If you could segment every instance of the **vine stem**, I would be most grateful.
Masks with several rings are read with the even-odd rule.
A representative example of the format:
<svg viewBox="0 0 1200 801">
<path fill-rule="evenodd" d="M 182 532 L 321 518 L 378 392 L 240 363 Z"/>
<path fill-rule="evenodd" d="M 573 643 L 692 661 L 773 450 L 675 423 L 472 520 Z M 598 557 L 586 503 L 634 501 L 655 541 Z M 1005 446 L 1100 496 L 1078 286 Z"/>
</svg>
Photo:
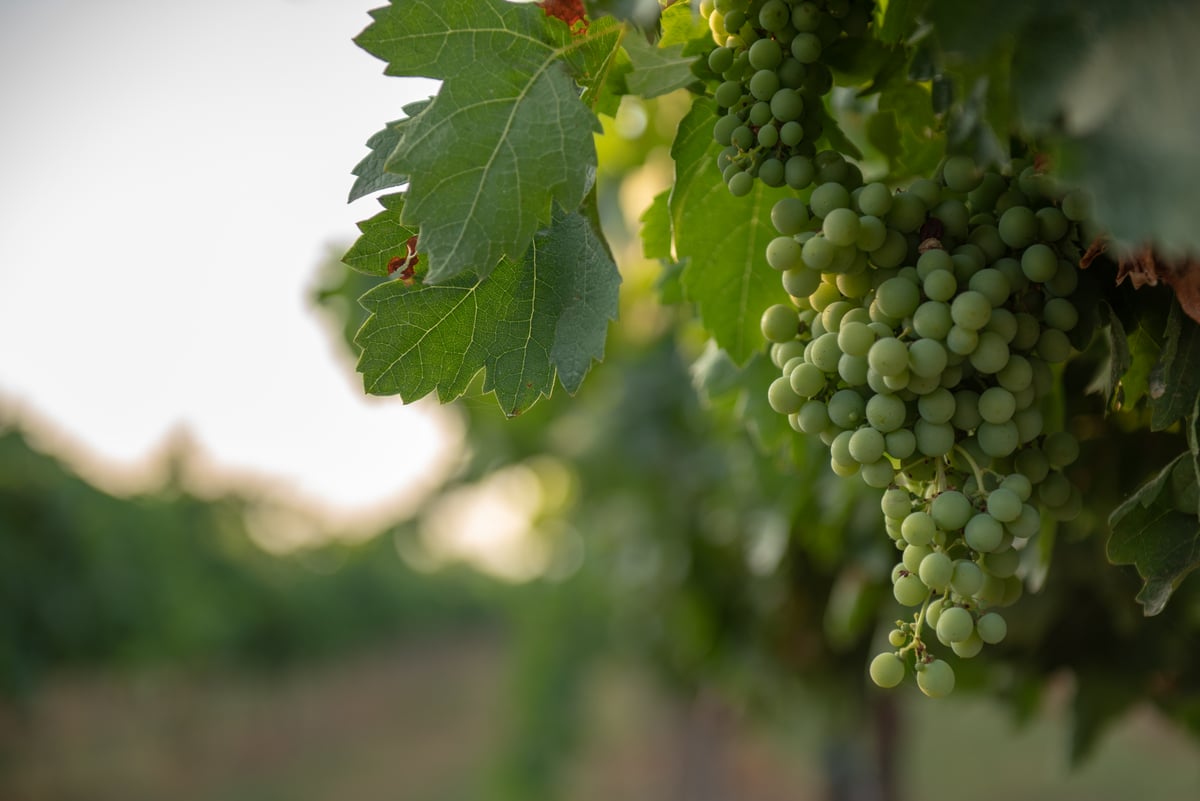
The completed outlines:
<svg viewBox="0 0 1200 801">
<path fill-rule="evenodd" d="M 912 641 L 899 652 L 903 654 L 908 651 L 916 649 L 919 645 L 923 645 L 921 638 L 921 634 L 924 623 L 924 619 L 929 605 L 933 597 L 934 591 L 930 589 L 915 619 L 913 637 Z"/>
<path fill-rule="evenodd" d="M 972 470 L 980 492 L 986 492 L 983 471 L 968 451 L 960 445 L 955 444 L 954 449 L 957 451 L 966 459 Z"/>
</svg>

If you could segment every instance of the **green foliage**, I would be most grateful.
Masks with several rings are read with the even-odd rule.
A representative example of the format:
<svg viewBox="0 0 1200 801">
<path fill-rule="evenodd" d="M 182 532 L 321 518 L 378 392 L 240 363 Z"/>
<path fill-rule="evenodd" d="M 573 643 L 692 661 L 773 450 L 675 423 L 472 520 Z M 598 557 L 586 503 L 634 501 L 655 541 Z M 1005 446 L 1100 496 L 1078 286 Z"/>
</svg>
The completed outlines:
<svg viewBox="0 0 1200 801">
<path fill-rule="evenodd" d="M 615 316 L 619 273 L 588 220 L 579 214 L 561 214 L 550 228 L 538 234 L 522 262 L 504 260 L 488 280 L 467 275 L 439 284 L 409 286 L 401 282 L 383 283 L 361 298 L 371 315 L 356 338 L 363 351 L 358 364 L 368 391 L 378 395 L 398 394 L 408 403 L 436 390 L 443 403 L 462 395 L 480 370 L 486 370 L 483 391 L 493 392 L 507 414 L 515 417 L 552 390 L 556 376 L 568 392 L 575 393 L 594 359 L 602 359 L 608 321 Z"/>
</svg>

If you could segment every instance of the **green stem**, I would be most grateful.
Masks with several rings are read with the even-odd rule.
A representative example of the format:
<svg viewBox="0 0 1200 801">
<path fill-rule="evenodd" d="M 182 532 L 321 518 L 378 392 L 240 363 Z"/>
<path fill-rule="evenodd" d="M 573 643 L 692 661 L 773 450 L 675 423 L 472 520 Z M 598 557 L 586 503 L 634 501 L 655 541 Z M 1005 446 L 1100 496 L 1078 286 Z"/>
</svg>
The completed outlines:
<svg viewBox="0 0 1200 801">
<path fill-rule="evenodd" d="M 964 457 L 972 469 L 975 478 L 977 482 L 978 489 L 981 493 L 986 491 L 984 479 L 984 472 L 968 451 L 960 445 L 955 444 L 954 449 Z"/>
</svg>

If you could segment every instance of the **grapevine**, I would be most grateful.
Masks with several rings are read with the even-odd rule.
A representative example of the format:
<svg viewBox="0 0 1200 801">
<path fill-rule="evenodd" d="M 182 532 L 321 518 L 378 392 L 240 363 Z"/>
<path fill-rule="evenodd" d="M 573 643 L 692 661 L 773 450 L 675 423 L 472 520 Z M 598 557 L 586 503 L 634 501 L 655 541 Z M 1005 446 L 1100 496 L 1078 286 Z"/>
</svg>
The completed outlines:
<svg viewBox="0 0 1200 801">
<path fill-rule="evenodd" d="M 635 14 L 608 16 L 606 3 L 541 4 L 543 13 L 498 0 L 392 0 L 358 41 L 397 73 L 442 79 L 442 91 L 372 138 L 353 196 L 395 187 L 346 259 L 349 265 L 385 280 L 362 299 L 371 314 L 357 336 L 364 379 L 372 393 L 451 400 L 479 385 L 515 417 L 561 384 L 571 394 L 603 354 L 607 325 L 616 316 L 618 272 L 604 234 L 593 121 L 616 115 L 626 98 L 686 97 L 670 148 L 675 178 L 643 215 L 646 255 L 664 263 L 663 300 L 682 304 L 747 384 L 759 363 L 771 374 L 741 406 L 748 429 L 786 431 L 788 446 L 819 439 L 832 472 L 878 496 L 881 536 L 891 550 L 890 607 L 864 670 L 874 685 L 891 689 L 911 677 L 926 696 L 952 693 L 960 661 L 1008 643 L 1032 574 L 1045 568 L 1057 526 L 1089 516 L 1083 490 L 1075 483 L 1085 448 L 1066 412 L 1064 375 L 1076 362 L 1106 360 L 1093 383 L 1103 414 L 1149 415 L 1126 424 L 1171 431 L 1188 449 L 1112 511 L 1110 555 L 1142 573 L 1144 611 L 1156 615 L 1200 556 L 1180 545 L 1178 531 L 1200 530 L 1200 384 L 1191 354 L 1200 352 L 1200 270 L 1188 272 L 1200 240 L 1166 213 L 1137 218 L 1087 166 L 1100 135 L 1082 136 L 1040 105 L 1043 75 L 999 46 L 980 56 L 963 45 L 949 3 L 876 3 L 869 0 L 712 0 L 661 3 L 650 23 Z M 1170 315 L 1133 315 L 1119 280 L 1171 285 Z M 1012 25 L 1044 21 L 1035 3 L 1017 3 Z M 494 209 L 511 199 L 521 225 L 501 225 Z M 481 17 L 498 20 L 483 38 L 474 26 Z M 463 59 L 479 57 L 488 69 L 465 70 Z"/>
</svg>

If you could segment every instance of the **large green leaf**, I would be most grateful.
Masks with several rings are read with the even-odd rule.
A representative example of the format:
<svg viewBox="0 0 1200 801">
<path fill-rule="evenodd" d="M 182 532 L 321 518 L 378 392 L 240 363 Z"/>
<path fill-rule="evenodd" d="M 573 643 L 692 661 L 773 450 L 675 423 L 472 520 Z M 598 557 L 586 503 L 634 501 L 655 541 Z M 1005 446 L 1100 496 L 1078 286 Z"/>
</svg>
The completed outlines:
<svg viewBox="0 0 1200 801">
<path fill-rule="evenodd" d="M 363 350 L 358 364 L 367 392 L 378 395 L 399 394 L 406 404 L 435 391 L 443 403 L 462 395 L 478 371 L 486 370 L 483 391 L 493 391 L 507 415 L 518 415 L 554 388 L 555 376 L 572 395 L 579 387 L 593 360 L 602 360 L 608 321 L 616 317 L 619 275 L 609 253 L 586 218 L 578 213 L 558 214 L 551 228 L 538 232 L 522 261 L 502 260 L 487 280 L 464 274 L 441 284 L 408 286 L 398 281 L 386 282 L 367 293 L 361 301 L 371 314 L 355 339 Z"/>
<path fill-rule="evenodd" d="M 627 86 L 630 92 L 649 99 L 688 86 L 698 80 L 690 68 L 696 57 L 683 55 L 684 44 L 678 44 L 665 47 L 656 47 L 637 35 L 626 37 L 624 45 L 633 67 L 626 77 Z"/>
<path fill-rule="evenodd" d="M 403 108 L 406 117 L 386 124 L 384 129 L 373 135 L 366 143 L 371 152 L 351 171 L 356 177 L 348 198 L 350 202 L 379 190 L 407 183 L 409 176 L 387 171 L 386 163 L 400 142 L 405 128 L 412 117 L 420 113 L 431 101 L 427 99 L 408 104 Z"/>
<path fill-rule="evenodd" d="M 1155 373 L 1162 389 L 1150 393 L 1151 425 L 1152 430 L 1162 430 L 1191 413 L 1200 392 L 1200 326 L 1183 312 L 1178 302 L 1173 300 L 1167 320 L 1164 345 Z"/>
<path fill-rule="evenodd" d="M 388 171 L 411 176 L 403 221 L 422 229 L 422 250 L 429 262 L 428 282 L 441 282 L 467 270 L 485 278 L 503 258 L 521 259 L 536 231 L 550 221 L 553 201 L 570 210 L 580 207 L 597 164 L 592 135 L 600 130 L 599 121 L 580 98 L 580 86 L 602 73 L 621 32 L 615 23 L 590 26 L 586 35 L 572 35 L 561 21 L 547 17 L 536 5 L 516 5 L 499 0 L 393 0 L 390 6 L 372 11 L 373 23 L 355 40 L 360 46 L 388 63 L 386 74 L 442 79 L 442 87 L 431 104 L 410 121 L 386 166 Z"/>
<path fill-rule="evenodd" d="M 676 163 L 676 179 L 669 201 L 676 257 L 687 262 L 682 278 L 687 298 L 696 304 L 704 327 L 737 364 L 744 364 L 764 343 L 759 324 L 763 310 L 783 297 L 778 276 L 765 262 L 765 245 L 778 234 L 770 222 L 770 209 L 778 199 L 788 195 L 788 190 L 766 188 L 759 180 L 750 194 L 739 198 L 730 194 L 715 163 L 720 147 L 713 139 L 712 130 L 717 111 L 711 99 L 698 99 L 679 125 L 671 153 Z"/>
</svg>

